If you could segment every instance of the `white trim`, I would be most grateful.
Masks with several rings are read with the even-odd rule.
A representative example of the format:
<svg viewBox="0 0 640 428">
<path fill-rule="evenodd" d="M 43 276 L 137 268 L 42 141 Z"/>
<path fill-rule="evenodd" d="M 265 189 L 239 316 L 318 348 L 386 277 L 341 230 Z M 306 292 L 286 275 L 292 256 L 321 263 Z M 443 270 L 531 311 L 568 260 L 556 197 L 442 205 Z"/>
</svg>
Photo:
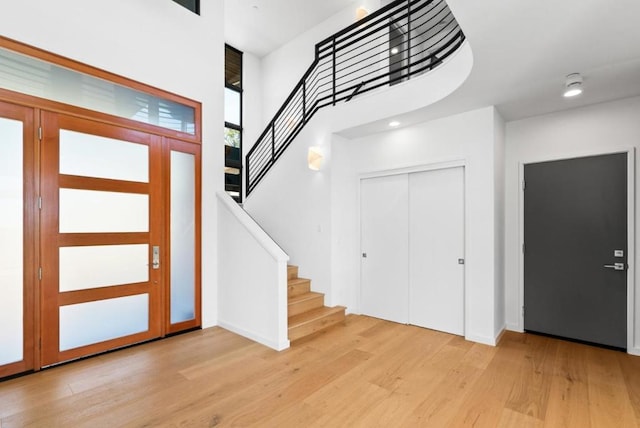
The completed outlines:
<svg viewBox="0 0 640 428">
<path fill-rule="evenodd" d="M 368 172 L 363 172 L 358 175 L 358 183 L 360 183 L 363 179 L 376 178 L 394 175 L 398 175 L 415 173 L 427 171 L 460 167 L 466 167 L 466 159 L 455 159 L 453 160 L 445 160 L 432 163 L 413 166 L 402 167 L 393 169 L 383 170 L 376 170 Z"/>
<path fill-rule="evenodd" d="M 248 331 L 229 323 L 219 320 L 218 322 L 218 326 L 241 336 L 245 337 L 254 341 L 277 351 L 281 351 L 290 347 L 290 341 L 286 340 L 278 342 L 268 339 L 252 332 Z"/>
<path fill-rule="evenodd" d="M 467 191 L 468 187 L 467 180 L 467 163 L 465 159 L 455 159 L 451 160 L 445 160 L 432 163 L 385 170 L 377 170 L 369 172 L 362 172 L 357 175 L 357 210 L 359 241 L 358 253 L 357 256 L 359 268 L 359 276 L 358 280 L 359 288 L 357 295 L 357 309 L 354 313 L 362 314 L 361 301 L 362 303 L 362 262 L 361 258 L 362 246 L 361 195 L 361 188 L 362 180 L 397 175 L 409 174 L 429 171 L 461 167 L 463 170 L 463 191 L 464 195 L 463 206 L 463 257 L 465 261 L 463 269 L 463 287 L 464 299 L 463 322 L 464 328 L 463 337 L 467 340 L 490 345 L 495 346 L 495 339 L 489 339 L 484 337 L 471 335 L 466 334 L 470 331 L 468 324 L 468 295 L 466 285 L 466 267 L 468 262 L 466 254 L 467 242 L 468 218 L 467 214 L 468 198 Z"/>
<path fill-rule="evenodd" d="M 491 346 L 496 346 L 497 342 L 497 338 L 492 338 L 492 337 L 469 334 L 470 335 L 465 335 L 465 340 Z"/>
<path fill-rule="evenodd" d="M 524 332 L 524 316 L 521 309 L 524 305 L 524 254 L 522 250 L 524 243 L 524 192 L 522 185 L 524 178 L 524 166 L 528 164 L 560 160 L 564 160 L 621 153 L 627 153 L 627 260 L 628 264 L 627 277 L 627 353 L 634 355 L 640 355 L 640 346 L 634 345 L 635 331 L 635 298 L 636 294 L 635 285 L 635 163 L 635 147 L 625 147 L 627 148 L 613 149 L 604 151 L 588 150 L 550 156 L 540 156 L 523 160 L 518 163 L 518 186 L 519 190 L 518 203 L 519 254 L 518 271 L 518 309 L 520 313 L 517 325 L 508 325 L 510 330 Z"/>
</svg>

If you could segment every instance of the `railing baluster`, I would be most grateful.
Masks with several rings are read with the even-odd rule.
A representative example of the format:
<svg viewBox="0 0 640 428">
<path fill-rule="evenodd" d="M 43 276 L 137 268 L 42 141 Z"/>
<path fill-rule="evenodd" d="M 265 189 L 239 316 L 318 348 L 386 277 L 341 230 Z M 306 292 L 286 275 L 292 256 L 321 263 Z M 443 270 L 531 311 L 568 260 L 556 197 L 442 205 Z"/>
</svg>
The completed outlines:
<svg viewBox="0 0 640 428">
<path fill-rule="evenodd" d="M 271 158 L 271 162 L 272 164 L 275 163 L 275 120 L 271 122 L 271 132 L 272 136 L 271 141 L 271 150 L 272 155 Z"/>
<path fill-rule="evenodd" d="M 306 80 L 303 80 L 303 87 L 302 85 L 303 93 L 303 101 L 302 105 L 303 113 L 303 122 L 305 125 L 307 121 L 306 116 L 307 112 L 306 105 Z"/>
<path fill-rule="evenodd" d="M 411 0 L 407 0 L 407 64 L 409 67 L 407 70 L 407 79 L 411 74 L 411 42 L 412 38 L 411 33 L 411 25 L 412 21 L 411 10 Z"/>
<path fill-rule="evenodd" d="M 446 12 L 446 18 L 452 14 L 444 0 L 396 0 L 377 11 L 328 38 L 316 45 L 314 61 L 262 134 L 246 156 L 246 195 L 248 196 L 312 117 L 320 108 L 330 105 L 336 105 L 339 100 L 349 101 L 359 94 L 406 80 L 436 67 L 458 48 L 465 40 L 464 34 L 455 21 L 453 27 L 436 28 L 443 20 L 441 13 Z M 406 46 L 393 45 L 404 48 L 402 53 L 391 54 L 391 27 L 403 27 L 406 18 Z M 386 50 L 386 57 L 379 57 L 380 49 Z M 378 67 L 381 63 L 386 70 L 379 71 Z M 339 44 L 342 55 L 336 54 Z M 280 134 L 276 135 L 276 124 L 279 129 Z M 302 113 L 302 123 L 297 121 Z M 432 61 L 437 53 L 437 62 Z M 416 40 L 416 45 L 412 46 L 412 40 Z M 341 68 L 338 77 L 338 64 Z M 339 77 L 342 83 L 336 83 Z"/>
<path fill-rule="evenodd" d="M 332 98 L 333 104 L 335 107 L 336 103 L 336 38 L 334 37 L 332 41 Z"/>
</svg>

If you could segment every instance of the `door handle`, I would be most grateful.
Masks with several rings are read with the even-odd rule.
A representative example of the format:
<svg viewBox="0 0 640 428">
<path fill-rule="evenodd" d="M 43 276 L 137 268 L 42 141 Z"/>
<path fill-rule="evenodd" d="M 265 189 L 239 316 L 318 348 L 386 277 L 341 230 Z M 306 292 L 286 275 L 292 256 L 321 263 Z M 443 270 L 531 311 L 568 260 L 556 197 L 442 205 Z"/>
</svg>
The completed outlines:
<svg viewBox="0 0 640 428">
<path fill-rule="evenodd" d="M 618 271 L 622 271 L 625 270 L 625 264 L 623 263 L 615 263 L 612 265 L 604 265 L 605 268 L 608 268 L 613 269 Z"/>
<path fill-rule="evenodd" d="M 152 249 L 152 269 L 159 269 L 160 265 L 160 247 L 158 246 L 153 246 Z"/>
</svg>

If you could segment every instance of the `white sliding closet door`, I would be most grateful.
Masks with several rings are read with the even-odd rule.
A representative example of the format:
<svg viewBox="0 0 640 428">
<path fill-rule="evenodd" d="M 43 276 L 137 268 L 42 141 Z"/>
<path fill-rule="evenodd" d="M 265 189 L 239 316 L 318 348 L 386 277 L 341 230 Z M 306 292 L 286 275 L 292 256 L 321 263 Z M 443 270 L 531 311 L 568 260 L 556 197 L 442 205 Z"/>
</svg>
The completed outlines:
<svg viewBox="0 0 640 428">
<path fill-rule="evenodd" d="M 362 313 L 387 320 L 403 323 L 408 323 L 408 310 L 407 306 L 408 296 L 408 197 L 407 174 L 366 179 L 361 181 L 361 235 L 362 239 L 361 270 L 362 279 L 361 300 Z"/>
<path fill-rule="evenodd" d="M 409 323 L 415 325 L 459 335 L 464 335 L 464 272 L 463 265 L 459 264 L 459 259 L 463 259 L 464 249 L 464 171 L 462 167 L 458 167 L 409 174 Z"/>
<path fill-rule="evenodd" d="M 361 180 L 361 312 L 367 315 L 402 323 L 406 323 L 459 335 L 464 335 L 464 265 L 458 262 L 464 259 L 464 167 L 456 167 L 408 174 L 400 174 Z"/>
</svg>

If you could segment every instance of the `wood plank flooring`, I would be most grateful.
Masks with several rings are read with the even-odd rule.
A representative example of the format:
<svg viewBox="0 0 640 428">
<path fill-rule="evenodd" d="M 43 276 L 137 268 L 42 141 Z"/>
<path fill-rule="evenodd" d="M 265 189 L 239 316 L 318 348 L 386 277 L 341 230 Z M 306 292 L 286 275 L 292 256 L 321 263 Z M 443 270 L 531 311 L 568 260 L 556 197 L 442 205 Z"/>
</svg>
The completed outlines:
<svg viewBox="0 0 640 428">
<path fill-rule="evenodd" d="M 640 359 L 623 353 L 528 334 L 506 333 L 497 348 L 476 344 L 452 335 L 350 314 L 344 328 L 336 328 L 306 339 L 280 354 L 220 328 L 207 329 L 103 355 L 0 383 L 0 427 L 212 427 L 216 426 L 261 427 L 630 427 L 640 426 Z"/>
</svg>

